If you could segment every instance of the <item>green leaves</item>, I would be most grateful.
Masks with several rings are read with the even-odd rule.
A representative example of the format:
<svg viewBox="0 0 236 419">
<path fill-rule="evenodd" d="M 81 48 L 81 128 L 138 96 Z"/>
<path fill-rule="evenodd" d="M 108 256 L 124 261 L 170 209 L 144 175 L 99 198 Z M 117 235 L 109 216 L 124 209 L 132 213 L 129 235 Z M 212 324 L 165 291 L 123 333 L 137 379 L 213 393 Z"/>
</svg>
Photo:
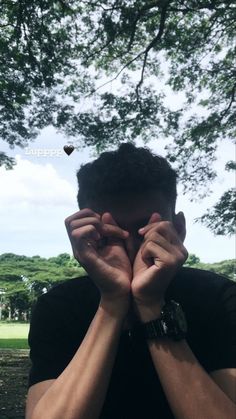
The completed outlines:
<svg viewBox="0 0 236 419">
<path fill-rule="evenodd" d="M 202 216 L 195 219 L 196 222 L 200 221 L 210 229 L 216 235 L 235 234 L 236 230 L 235 228 L 236 224 L 236 188 L 231 188 L 223 194 L 219 201 L 214 205 L 212 209 L 208 210 L 208 212 Z"/>
<path fill-rule="evenodd" d="M 74 0 L 52 1 L 25 0 L 17 1 L 3 1 L 0 22 L 0 137 L 11 145 L 27 146 L 28 142 L 36 138 L 41 129 L 50 125 L 63 132 L 69 137 L 78 138 L 78 146 L 92 146 L 99 152 L 125 141 L 140 139 L 146 142 L 154 138 L 166 138 L 172 143 L 167 150 L 169 159 L 177 163 L 181 178 L 185 180 L 186 190 L 204 196 L 201 188 L 217 176 L 211 168 L 219 142 L 234 140 L 236 133 L 235 122 L 236 118 L 235 101 L 236 84 L 235 62 L 236 50 L 235 46 L 236 10 L 234 1 L 196 1 L 180 2 L 176 0 L 151 1 L 137 0 L 82 1 Z M 167 92 L 181 92 L 183 100 L 175 109 L 166 105 L 165 96 Z M 1 152 L 0 163 L 9 169 L 13 161 Z"/>
<path fill-rule="evenodd" d="M 16 255 L 12 253 L 7 253 L 0 255 L 0 290 L 3 291 L 4 302 L 11 307 L 11 313 L 15 310 L 25 311 L 30 309 L 36 301 L 39 296 L 54 285 L 62 281 L 75 277 L 83 276 L 86 273 L 76 260 L 67 253 L 60 254 L 56 257 L 52 257 L 47 259 L 39 256 L 28 257 L 23 255 Z"/>
</svg>

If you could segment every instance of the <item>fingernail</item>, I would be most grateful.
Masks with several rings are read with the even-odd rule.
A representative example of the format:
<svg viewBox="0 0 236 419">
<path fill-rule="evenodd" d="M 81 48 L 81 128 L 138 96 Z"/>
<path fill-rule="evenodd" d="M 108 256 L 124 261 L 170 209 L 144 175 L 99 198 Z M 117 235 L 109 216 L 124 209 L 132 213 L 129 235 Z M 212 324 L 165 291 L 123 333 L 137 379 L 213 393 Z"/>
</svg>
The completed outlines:
<svg viewBox="0 0 236 419">
<path fill-rule="evenodd" d="M 145 229 L 145 227 L 141 228 L 137 231 L 140 233 L 142 233 Z"/>
</svg>

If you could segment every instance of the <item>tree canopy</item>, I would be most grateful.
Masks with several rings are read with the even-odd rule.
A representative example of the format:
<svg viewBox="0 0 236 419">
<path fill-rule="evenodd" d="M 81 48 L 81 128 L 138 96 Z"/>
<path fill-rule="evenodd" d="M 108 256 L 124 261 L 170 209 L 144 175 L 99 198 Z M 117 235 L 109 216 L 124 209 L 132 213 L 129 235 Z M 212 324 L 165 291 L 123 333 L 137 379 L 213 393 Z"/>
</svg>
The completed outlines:
<svg viewBox="0 0 236 419">
<path fill-rule="evenodd" d="M 23 255 L 16 255 L 12 253 L 0 254 L 0 298 L 3 303 L 5 308 L 3 311 L 8 318 L 11 318 L 15 312 L 19 312 L 19 318 L 22 319 L 23 313 L 28 313 L 28 318 L 31 309 L 38 297 L 60 282 L 76 277 L 85 275 L 85 271 L 73 257 L 66 253 L 60 254 L 57 256 L 46 259 L 39 256 L 28 257 Z"/>
<path fill-rule="evenodd" d="M 47 258 L 43 258 L 39 256 L 34 256 L 30 257 L 11 253 L 0 254 L 0 303 L 2 310 L 2 318 L 7 319 L 15 318 L 15 314 L 19 320 L 28 319 L 32 308 L 40 295 L 48 291 L 53 287 L 60 283 L 73 278 L 83 277 L 86 273 L 75 258 L 66 253 L 59 254 L 58 256 Z M 236 280 L 235 269 L 235 260 L 227 260 L 211 264 L 202 263 L 198 257 L 194 254 L 190 254 L 184 266 L 208 270 L 225 276 L 232 280 Z"/>
<path fill-rule="evenodd" d="M 1 0 L 0 35 L 0 110 L 0 137 L 12 147 L 16 145 L 24 147 L 37 136 L 41 129 L 50 125 L 72 139 L 75 147 L 94 146 L 97 152 L 116 146 L 121 142 L 142 139 L 145 143 L 155 138 L 166 142 L 166 156 L 179 173 L 179 179 L 192 199 L 206 196 L 210 185 L 217 175 L 213 168 L 217 150 L 221 140 L 226 143 L 235 141 L 236 46 L 235 42 L 236 8 L 234 1 L 203 0 L 178 1 L 174 0 L 110 0 L 106 1 L 84 0 Z M 198 219 L 218 234 L 232 234 L 235 217 L 235 189 L 230 188 L 211 211 Z M 0 163 L 10 169 L 15 160 L 0 152 Z M 179 98 L 179 106 L 173 106 L 165 100 L 167 92 Z M 227 162 L 226 170 L 235 170 L 235 163 Z"/>
</svg>

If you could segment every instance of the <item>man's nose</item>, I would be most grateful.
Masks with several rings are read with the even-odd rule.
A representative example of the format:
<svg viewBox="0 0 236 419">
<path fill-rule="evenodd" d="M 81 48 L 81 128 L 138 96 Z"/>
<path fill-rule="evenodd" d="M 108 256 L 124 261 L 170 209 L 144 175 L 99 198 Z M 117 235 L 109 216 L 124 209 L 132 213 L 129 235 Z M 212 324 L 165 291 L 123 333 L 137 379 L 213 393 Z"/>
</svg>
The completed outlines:
<svg viewBox="0 0 236 419">
<path fill-rule="evenodd" d="M 132 265 L 134 261 L 137 253 L 141 245 L 142 241 L 142 237 L 141 236 L 139 237 L 136 233 L 135 235 L 130 233 L 129 237 L 125 240 L 127 254 Z"/>
</svg>

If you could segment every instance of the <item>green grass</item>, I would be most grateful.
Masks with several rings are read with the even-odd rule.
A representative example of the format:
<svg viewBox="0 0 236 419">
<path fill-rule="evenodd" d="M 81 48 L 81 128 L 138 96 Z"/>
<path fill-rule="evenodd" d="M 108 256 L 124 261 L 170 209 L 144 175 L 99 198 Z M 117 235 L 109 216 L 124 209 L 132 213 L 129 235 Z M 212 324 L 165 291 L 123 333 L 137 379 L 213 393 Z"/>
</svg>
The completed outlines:
<svg viewBox="0 0 236 419">
<path fill-rule="evenodd" d="M 0 322 L 0 348 L 24 349 L 28 349 L 28 343 L 27 341 L 29 328 L 29 324 L 27 323 L 4 322 Z"/>
</svg>

